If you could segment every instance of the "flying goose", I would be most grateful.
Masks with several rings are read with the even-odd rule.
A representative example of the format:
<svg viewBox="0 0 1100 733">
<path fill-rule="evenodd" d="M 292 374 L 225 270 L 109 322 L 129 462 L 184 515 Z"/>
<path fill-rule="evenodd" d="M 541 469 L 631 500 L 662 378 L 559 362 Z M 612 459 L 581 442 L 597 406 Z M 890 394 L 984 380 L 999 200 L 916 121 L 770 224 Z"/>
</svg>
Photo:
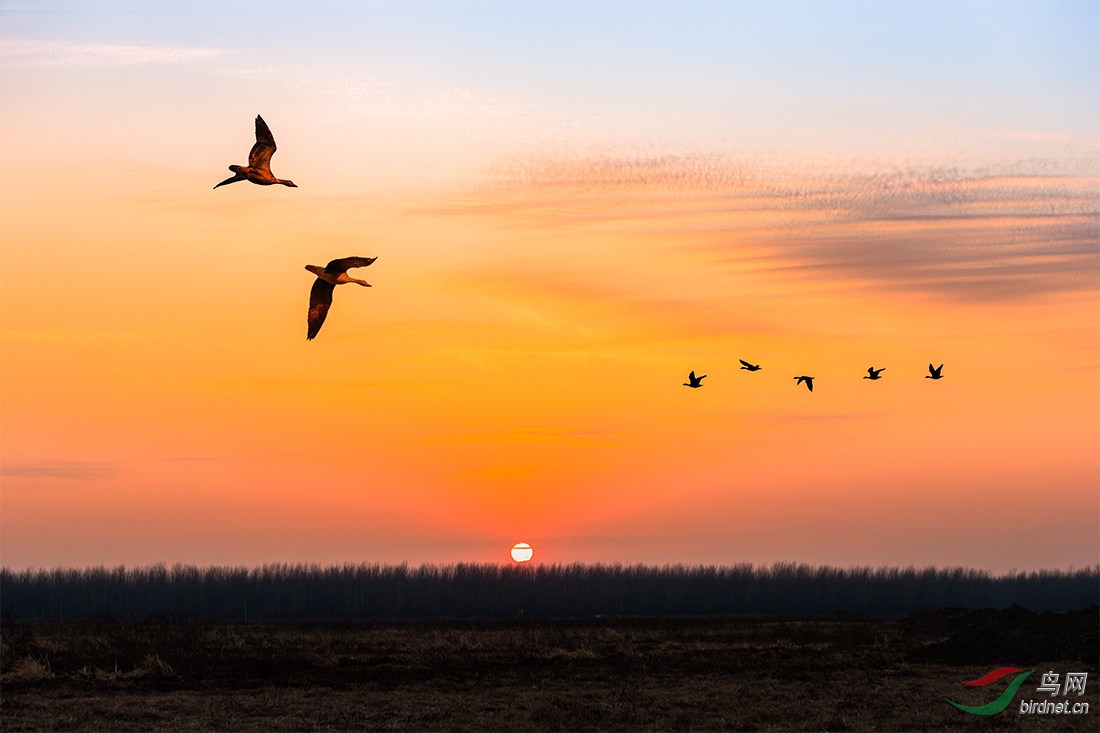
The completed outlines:
<svg viewBox="0 0 1100 733">
<path fill-rule="evenodd" d="M 881 378 L 880 373 L 885 370 L 885 368 L 875 369 L 871 366 L 868 370 L 868 376 L 863 377 L 864 379 L 877 380 Z"/>
<path fill-rule="evenodd" d="M 693 389 L 703 386 L 701 382 L 708 375 L 702 375 L 696 378 L 694 371 L 691 371 L 689 375 L 690 383 L 686 383 L 682 386 L 688 386 Z"/>
<path fill-rule="evenodd" d="M 814 377 L 804 375 L 793 378 L 797 380 L 796 382 L 796 386 L 804 382 L 811 393 L 813 390 L 813 381 Z"/>
<path fill-rule="evenodd" d="M 925 376 L 925 378 L 929 378 L 935 380 L 941 379 L 942 377 L 941 371 L 943 367 L 943 363 L 938 367 L 934 367 L 930 362 L 928 367 L 930 374 Z"/>
<path fill-rule="evenodd" d="M 738 359 L 742 365 L 741 368 L 742 370 L 757 371 L 761 369 L 761 365 L 754 365 L 742 359 Z"/>
<path fill-rule="evenodd" d="M 306 264 L 305 269 L 317 275 L 310 294 L 307 340 L 311 340 L 316 337 L 324 322 L 332 302 L 333 292 L 336 285 L 354 282 L 365 287 L 371 287 L 369 283 L 347 276 L 347 269 L 370 266 L 377 258 L 357 257 L 348 257 L 331 261 L 324 267 Z"/>
<path fill-rule="evenodd" d="M 267 125 L 260 115 L 256 115 L 255 124 L 256 142 L 251 149 L 247 166 L 230 165 L 228 169 L 234 172 L 234 176 L 220 182 L 214 188 L 240 181 L 247 180 L 259 185 L 267 185 L 280 184 L 290 187 L 298 187 L 292 181 L 275 178 L 270 170 L 270 159 L 277 149 L 275 141 Z"/>
</svg>

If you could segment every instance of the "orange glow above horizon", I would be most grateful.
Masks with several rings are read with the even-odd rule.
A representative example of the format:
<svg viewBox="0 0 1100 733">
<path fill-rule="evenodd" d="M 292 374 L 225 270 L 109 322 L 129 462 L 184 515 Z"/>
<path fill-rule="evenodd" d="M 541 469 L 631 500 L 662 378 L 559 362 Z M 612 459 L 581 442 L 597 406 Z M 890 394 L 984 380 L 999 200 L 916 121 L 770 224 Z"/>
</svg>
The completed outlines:
<svg viewBox="0 0 1100 733">
<path fill-rule="evenodd" d="M 999 253 L 993 275 L 957 254 L 869 271 L 830 252 L 831 244 L 928 237 L 930 258 L 942 232 L 978 243 L 1022 224 L 992 213 L 978 226 L 969 218 L 980 201 L 928 224 L 886 218 L 831 222 L 833 207 L 761 212 L 756 196 L 705 203 L 692 184 L 596 183 L 602 194 L 588 197 L 554 186 L 490 188 L 433 210 L 413 199 L 393 208 L 330 209 L 324 197 L 245 189 L 196 217 L 187 203 L 223 194 L 189 193 L 168 209 L 114 193 L 76 195 L 67 217 L 51 221 L 33 184 L 16 194 L 19 215 L 4 219 L 4 564 L 193 560 L 199 562 L 491 559 L 506 536 L 523 533 L 543 547 L 542 560 L 755 561 L 790 559 L 838 563 L 960 563 L 992 567 L 1065 565 L 1096 530 L 1091 521 L 1076 524 L 1097 502 L 1097 294 L 1065 287 L 1017 260 L 1031 252 Z M 329 321 L 315 343 L 305 342 L 305 303 L 312 277 L 300 266 L 351 254 L 374 256 L 370 290 L 338 288 Z M 1039 532 L 1051 542 L 1052 560 L 1009 552 L 1005 561 L 962 540 L 992 532 L 976 515 L 995 522 L 997 536 Z M 45 248 L 66 263 L 44 280 L 18 278 Z M 1000 298 L 1014 269 L 1046 294 Z M 1065 179 L 1044 184 L 1088 196 L 1090 182 Z M 690 369 L 709 375 L 701 391 L 680 387 Z M 1050 224 L 1042 220 L 1021 241 L 1048 241 Z M 941 382 L 923 379 L 929 360 L 947 364 Z M 816 377 L 812 395 L 790 379 L 802 372 Z M 868 365 L 887 367 L 880 382 L 861 380 Z M 763 364 L 761 372 L 740 371 L 739 357 Z M 1072 229 L 1081 216 L 1069 212 L 1055 223 Z M 372 222 L 369 238 L 355 234 L 364 219 Z M 1004 208 L 999 193 L 985 209 Z"/>
</svg>

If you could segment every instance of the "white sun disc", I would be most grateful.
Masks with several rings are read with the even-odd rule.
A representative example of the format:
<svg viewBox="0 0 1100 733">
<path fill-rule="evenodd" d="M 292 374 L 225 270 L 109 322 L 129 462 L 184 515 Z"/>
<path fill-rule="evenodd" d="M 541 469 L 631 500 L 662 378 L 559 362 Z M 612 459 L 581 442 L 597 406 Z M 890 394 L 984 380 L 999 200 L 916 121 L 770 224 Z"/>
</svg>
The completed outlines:
<svg viewBox="0 0 1100 733">
<path fill-rule="evenodd" d="M 523 542 L 515 544 L 511 549 L 511 556 L 514 561 L 518 563 L 528 562 L 533 558 L 533 550 L 530 544 Z"/>
</svg>

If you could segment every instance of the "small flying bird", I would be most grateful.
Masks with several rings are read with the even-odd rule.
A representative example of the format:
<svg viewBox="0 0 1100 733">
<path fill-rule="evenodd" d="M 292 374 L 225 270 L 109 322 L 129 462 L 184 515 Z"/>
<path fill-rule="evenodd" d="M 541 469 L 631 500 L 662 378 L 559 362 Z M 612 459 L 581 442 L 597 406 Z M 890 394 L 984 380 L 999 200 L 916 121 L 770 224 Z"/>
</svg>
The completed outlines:
<svg viewBox="0 0 1100 733">
<path fill-rule="evenodd" d="M 877 380 L 881 378 L 880 373 L 885 370 L 885 368 L 875 369 L 871 366 L 868 370 L 868 376 L 863 377 L 864 379 Z"/>
<path fill-rule="evenodd" d="M 329 262 L 325 267 L 306 265 L 305 269 L 317 275 L 310 294 L 307 340 L 314 339 L 323 325 L 332 302 L 333 292 L 336 285 L 348 283 L 356 283 L 365 287 L 371 287 L 370 283 L 347 276 L 347 269 L 370 266 L 377 258 L 357 257 L 347 257 Z"/>
<path fill-rule="evenodd" d="M 804 376 L 793 377 L 797 380 L 796 382 L 796 386 L 804 382 L 811 393 L 813 390 L 813 381 L 814 377 L 808 376 Z"/>
<path fill-rule="evenodd" d="M 703 386 L 701 382 L 708 375 L 702 375 L 696 378 L 694 371 L 691 371 L 689 375 L 690 383 L 686 383 L 682 386 L 688 386 L 693 389 Z"/>
<path fill-rule="evenodd" d="M 298 187 L 292 181 L 280 179 L 273 176 L 270 169 L 270 161 L 272 156 L 277 149 L 275 141 L 267 125 L 260 115 L 256 115 L 255 124 L 256 142 L 251 149 L 247 166 L 230 165 L 228 169 L 234 172 L 234 176 L 220 182 L 214 188 L 233 183 L 246 180 L 259 185 L 266 185 L 280 184 L 290 187 Z"/>
<path fill-rule="evenodd" d="M 942 377 L 941 371 L 943 367 L 943 363 L 938 367 L 934 367 L 930 362 L 928 367 L 930 374 L 925 376 L 925 378 L 929 378 L 935 380 L 941 379 Z"/>
<path fill-rule="evenodd" d="M 761 365 L 754 365 L 742 359 L 738 359 L 742 365 L 741 368 L 742 370 L 757 371 L 761 369 Z"/>
</svg>

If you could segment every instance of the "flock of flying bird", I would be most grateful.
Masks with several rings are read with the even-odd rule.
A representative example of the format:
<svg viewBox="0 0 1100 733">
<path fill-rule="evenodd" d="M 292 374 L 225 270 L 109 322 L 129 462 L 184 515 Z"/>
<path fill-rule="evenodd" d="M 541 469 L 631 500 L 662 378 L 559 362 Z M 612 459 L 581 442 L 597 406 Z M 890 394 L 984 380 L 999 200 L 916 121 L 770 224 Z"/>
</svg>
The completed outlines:
<svg viewBox="0 0 1100 733">
<path fill-rule="evenodd" d="M 682 385 L 695 389 L 702 387 L 702 381 L 707 375 L 696 376 L 693 370 L 689 374 L 689 382 Z M 924 377 L 938 381 L 942 377 L 943 363 L 937 367 L 930 363 L 928 367 L 929 374 Z M 816 377 L 801 375 L 794 378 L 797 386 L 804 383 L 811 393 L 813 390 L 813 381 Z M 881 379 L 881 372 L 885 371 L 885 367 L 876 369 L 872 366 L 867 369 L 868 375 L 862 379 L 877 380 Z M 741 365 L 740 369 L 752 372 L 759 371 L 762 367 L 758 364 L 753 364 L 739 358 Z"/>
<path fill-rule="evenodd" d="M 371 287 L 368 282 L 350 277 L 347 273 L 348 269 L 370 266 L 377 257 L 346 257 L 330 261 L 326 266 L 306 265 L 305 269 L 318 276 L 311 289 L 307 322 L 307 340 L 313 340 L 318 334 L 331 306 L 335 286 L 348 283 L 355 283 L 365 287 Z M 246 180 L 264 186 L 278 184 L 294 188 L 298 187 L 292 181 L 276 178 L 270 171 L 270 161 L 277 148 L 273 135 L 261 116 L 257 115 L 255 122 L 256 141 L 250 151 L 247 166 L 230 165 L 229 169 L 235 174 L 219 183 L 214 188 Z M 702 387 L 702 381 L 707 375 L 696 376 L 693 370 L 689 375 L 689 382 L 683 385 L 694 389 Z M 809 391 L 813 391 L 813 376 L 802 375 L 795 377 L 796 385 L 805 384 Z M 935 380 L 941 379 L 943 364 L 936 368 L 930 363 L 926 377 Z M 864 379 L 878 380 L 884 368 L 877 369 L 870 367 Z M 741 369 L 753 372 L 760 370 L 760 366 L 740 359 Z"/>
</svg>

